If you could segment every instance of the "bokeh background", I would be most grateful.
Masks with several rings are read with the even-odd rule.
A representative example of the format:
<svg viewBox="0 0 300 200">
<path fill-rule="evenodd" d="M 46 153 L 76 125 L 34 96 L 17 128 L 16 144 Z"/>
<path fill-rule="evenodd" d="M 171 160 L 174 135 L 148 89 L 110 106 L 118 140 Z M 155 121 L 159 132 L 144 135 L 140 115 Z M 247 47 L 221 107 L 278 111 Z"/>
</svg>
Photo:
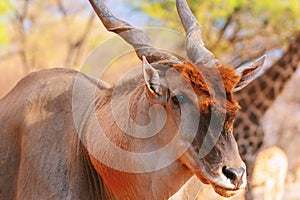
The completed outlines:
<svg viewBox="0 0 300 200">
<path fill-rule="evenodd" d="M 97 18 L 87 0 L 1 0 L 0 5 L 0 97 L 4 96 L 22 77 L 31 72 L 46 68 L 63 67 L 79 69 L 91 51 L 100 43 L 115 35 L 108 33 Z M 222 62 L 237 67 L 265 53 L 267 54 L 266 68 L 271 67 L 281 57 L 295 37 L 300 34 L 300 0 L 189 0 L 189 5 L 203 27 L 203 38 L 207 46 Z M 282 93 L 268 111 L 266 115 L 262 117 L 262 125 L 266 133 L 265 142 L 267 146 L 276 145 L 284 149 L 288 156 L 289 162 L 289 170 L 286 182 L 293 185 L 300 181 L 300 159 L 299 155 L 300 145 L 300 74 L 299 69 L 292 77 Z M 106 0 L 108 7 L 119 17 L 138 27 L 159 27 L 170 28 L 182 32 L 175 6 L 175 0 Z M 132 53 L 132 59 L 120 60 L 107 77 L 107 82 L 114 83 L 121 70 L 136 65 L 137 60 Z M 178 42 L 178 48 L 184 50 L 184 42 Z M 106 51 L 114 51 L 112 48 Z"/>
</svg>

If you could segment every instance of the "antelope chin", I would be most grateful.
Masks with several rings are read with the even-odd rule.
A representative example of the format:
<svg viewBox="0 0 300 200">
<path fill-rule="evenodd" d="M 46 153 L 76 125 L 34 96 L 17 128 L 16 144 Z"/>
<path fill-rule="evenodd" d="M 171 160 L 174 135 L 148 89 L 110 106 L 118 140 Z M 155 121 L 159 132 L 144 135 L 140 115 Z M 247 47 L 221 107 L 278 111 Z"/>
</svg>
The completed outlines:
<svg viewBox="0 0 300 200">
<path fill-rule="evenodd" d="M 193 148 L 189 148 L 182 158 L 183 162 L 197 177 L 202 183 L 211 185 L 216 193 L 224 197 L 230 197 L 235 195 L 246 188 L 246 176 L 244 176 L 243 180 L 243 184 L 239 187 L 235 187 L 230 181 L 230 180 L 218 172 L 211 172 L 204 160 L 201 159 L 198 152 Z"/>
<path fill-rule="evenodd" d="M 231 197 L 235 195 L 241 191 L 245 189 L 245 187 L 244 186 L 239 188 L 235 188 L 230 185 L 227 185 L 229 186 L 219 184 L 219 181 L 214 179 L 208 180 L 208 177 L 203 178 L 203 174 L 195 174 L 202 183 L 211 185 L 216 193 L 226 198 Z"/>
<path fill-rule="evenodd" d="M 242 190 L 244 189 L 231 189 L 222 187 L 222 186 L 211 184 L 215 192 L 220 195 L 227 198 L 230 197 L 231 197 L 237 194 L 238 193 Z"/>
</svg>

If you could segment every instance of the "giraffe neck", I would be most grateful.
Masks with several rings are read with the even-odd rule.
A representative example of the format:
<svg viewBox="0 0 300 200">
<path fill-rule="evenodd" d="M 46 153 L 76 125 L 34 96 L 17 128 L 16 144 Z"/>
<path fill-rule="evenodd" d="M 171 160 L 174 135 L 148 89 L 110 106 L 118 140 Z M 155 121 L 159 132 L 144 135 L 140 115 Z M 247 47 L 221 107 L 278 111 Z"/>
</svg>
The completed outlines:
<svg viewBox="0 0 300 200">
<path fill-rule="evenodd" d="M 264 137 L 263 131 L 260 125 L 260 121 L 265 113 L 275 100 L 295 71 L 300 62 L 300 32 L 292 43 L 291 42 L 287 51 L 280 60 L 267 70 L 265 72 L 261 77 L 251 83 L 239 93 L 236 93 L 236 98 L 242 109 L 237 115 L 234 126 L 234 135 L 238 144 L 240 153 L 242 157 L 246 162 L 247 168 L 254 164 L 256 154 L 262 145 Z"/>
<path fill-rule="evenodd" d="M 256 118 L 260 118 L 272 104 L 281 92 L 288 81 L 297 69 L 300 62 L 300 32 L 296 37 L 294 41 L 290 43 L 290 45 L 288 49 L 281 59 L 270 68 L 260 77 L 254 81 L 240 93 L 237 93 L 236 97 L 239 102 L 241 106 L 243 111 L 249 115 L 260 115 Z"/>
</svg>

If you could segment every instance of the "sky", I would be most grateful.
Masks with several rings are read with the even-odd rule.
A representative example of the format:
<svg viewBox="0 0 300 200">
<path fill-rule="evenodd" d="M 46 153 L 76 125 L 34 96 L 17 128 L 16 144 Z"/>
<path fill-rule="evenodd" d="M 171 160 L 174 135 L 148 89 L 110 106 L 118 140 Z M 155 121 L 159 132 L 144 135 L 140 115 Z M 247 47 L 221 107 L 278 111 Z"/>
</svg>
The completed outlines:
<svg viewBox="0 0 300 200">
<path fill-rule="evenodd" d="M 147 25 L 151 19 L 144 13 L 134 8 L 123 0 L 109 0 L 105 2 L 107 3 L 106 4 L 116 16 L 122 19 L 126 19 L 126 21 L 134 25 L 139 27 L 143 27 Z"/>
</svg>

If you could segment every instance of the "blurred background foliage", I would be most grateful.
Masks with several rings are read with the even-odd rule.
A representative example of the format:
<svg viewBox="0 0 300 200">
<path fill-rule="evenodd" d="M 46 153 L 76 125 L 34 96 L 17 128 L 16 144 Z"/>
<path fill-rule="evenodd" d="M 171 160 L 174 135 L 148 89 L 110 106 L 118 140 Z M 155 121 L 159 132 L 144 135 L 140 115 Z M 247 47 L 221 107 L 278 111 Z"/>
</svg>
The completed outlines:
<svg viewBox="0 0 300 200">
<path fill-rule="evenodd" d="M 102 24 L 96 18 L 87 0 L 7 0 L 0 3 L 0 70 L 9 65 L 18 65 L 20 73 L 25 74 L 31 71 L 43 68 L 63 66 L 67 67 L 78 68 L 89 51 L 111 34 L 104 30 Z M 269 62 L 273 57 L 278 58 L 286 47 L 289 41 L 300 29 L 300 0 L 205 0 L 188 0 L 189 5 L 203 27 L 203 37 L 207 47 L 219 57 L 221 61 L 237 66 L 257 57 L 265 52 L 270 54 Z M 108 5 L 116 15 L 138 26 L 160 26 L 182 31 L 175 5 L 175 0 L 107 0 Z"/>
<path fill-rule="evenodd" d="M 187 2 L 203 27 L 203 37 L 205 42 L 209 49 L 213 52 L 226 63 L 230 63 L 237 66 L 260 55 L 264 52 L 272 51 L 270 55 L 274 55 L 274 50 L 282 50 L 286 45 L 290 38 L 294 36 L 296 32 L 300 30 L 300 0 L 265 0 L 263 1 L 257 0 L 191 0 Z M 133 5 L 142 10 L 155 19 L 162 25 L 175 29 L 181 29 L 175 6 L 175 0 L 142 0 L 138 1 L 134 1 Z"/>
<path fill-rule="evenodd" d="M 9 42 L 9 38 L 7 28 L 6 30 L 6 25 L 8 22 L 8 20 L 4 18 L 12 11 L 12 6 L 9 0 L 5 1 L 1 1 L 0 4 L 0 45 L 4 45 L 8 43 Z"/>
<path fill-rule="evenodd" d="M 0 55 L 1 61 L 9 59 L 18 60 L 24 74 L 34 70 L 52 66 L 78 67 L 88 52 L 109 35 L 105 30 L 98 29 L 103 26 L 96 19 L 87 0 L 8 0 L 0 2 Z M 206 45 L 224 62 L 237 66 L 262 54 L 269 51 L 275 56 L 274 51 L 284 49 L 289 41 L 300 28 L 300 0 L 205 0 L 188 0 L 189 5 L 203 27 L 203 35 Z M 175 5 L 175 0 L 108 0 L 111 9 L 119 16 L 130 19 L 137 26 L 148 26 L 161 26 L 182 31 Z M 138 23 L 146 16 L 149 20 L 142 24 Z M 130 10 L 130 14 L 124 16 L 125 10 Z"/>
</svg>

